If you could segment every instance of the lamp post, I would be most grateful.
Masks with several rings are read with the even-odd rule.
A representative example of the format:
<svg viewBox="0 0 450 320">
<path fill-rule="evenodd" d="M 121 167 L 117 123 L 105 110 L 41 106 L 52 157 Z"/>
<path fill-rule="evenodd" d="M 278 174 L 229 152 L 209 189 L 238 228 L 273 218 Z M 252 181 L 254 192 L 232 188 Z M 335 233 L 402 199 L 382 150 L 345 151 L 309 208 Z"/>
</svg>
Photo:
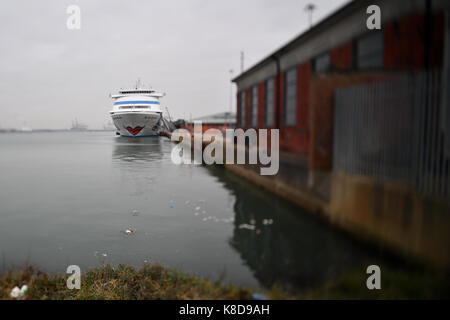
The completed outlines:
<svg viewBox="0 0 450 320">
<path fill-rule="evenodd" d="M 304 11 L 308 12 L 309 27 L 311 28 L 312 26 L 312 16 L 313 12 L 316 8 L 316 5 L 310 3 L 305 6 Z"/>
</svg>

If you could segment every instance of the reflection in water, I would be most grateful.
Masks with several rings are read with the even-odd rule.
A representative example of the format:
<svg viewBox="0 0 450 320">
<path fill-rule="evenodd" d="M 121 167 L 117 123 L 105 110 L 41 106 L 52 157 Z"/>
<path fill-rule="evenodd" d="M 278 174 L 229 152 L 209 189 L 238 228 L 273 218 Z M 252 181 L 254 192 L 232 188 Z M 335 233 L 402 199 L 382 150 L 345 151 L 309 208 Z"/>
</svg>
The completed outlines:
<svg viewBox="0 0 450 320">
<path fill-rule="evenodd" d="M 156 180 L 164 155 L 167 151 L 163 149 L 161 138 L 157 137 L 129 138 L 120 137 L 116 137 L 112 157 L 114 166 L 118 167 L 120 177 L 116 183 L 120 185 L 122 191 L 127 193 L 132 196 L 144 196 L 146 200 L 149 194 L 155 190 Z"/>
<path fill-rule="evenodd" d="M 214 280 L 223 275 L 225 280 L 243 286 L 271 285 L 275 283 L 302 288 L 322 283 L 355 268 L 365 274 L 366 260 L 362 250 L 326 225 L 316 221 L 308 214 L 219 167 L 186 165 L 179 166 L 172 164 L 170 156 L 173 145 L 167 138 L 117 138 L 108 133 L 54 133 L 10 134 L 0 135 L 0 151 L 9 156 L 0 158 L 0 171 L 9 173 L 1 176 L 4 187 L 0 193 L 0 253 L 6 257 L 6 263 L 19 266 L 28 261 L 45 271 L 65 272 L 67 265 L 76 264 L 83 268 L 99 266 L 94 252 L 107 254 L 106 263 L 141 266 L 144 260 L 159 263 Z M 128 237 L 119 231 L 132 228 L 136 233 Z M 370 254 L 370 264 L 379 264 L 384 273 L 384 266 Z M 264 219 L 273 219 L 273 224 L 264 224 Z M 238 227 L 247 223 L 247 229 Z"/>
<path fill-rule="evenodd" d="M 233 235 L 229 244 L 238 251 L 245 262 L 253 272 L 255 277 L 266 287 L 277 284 L 287 287 L 305 288 L 316 286 L 328 280 L 334 280 L 343 273 L 355 270 L 365 270 L 369 257 L 361 248 L 344 236 L 300 209 L 259 189 L 228 172 L 217 168 L 211 168 L 211 172 L 237 197 L 234 208 L 235 218 Z"/>
<path fill-rule="evenodd" d="M 161 145 L 161 139 L 158 137 L 132 138 L 118 137 L 115 141 L 113 156 L 113 160 L 119 160 L 125 162 L 136 162 L 138 161 L 149 162 L 161 160 L 163 157 L 163 151 Z"/>
</svg>

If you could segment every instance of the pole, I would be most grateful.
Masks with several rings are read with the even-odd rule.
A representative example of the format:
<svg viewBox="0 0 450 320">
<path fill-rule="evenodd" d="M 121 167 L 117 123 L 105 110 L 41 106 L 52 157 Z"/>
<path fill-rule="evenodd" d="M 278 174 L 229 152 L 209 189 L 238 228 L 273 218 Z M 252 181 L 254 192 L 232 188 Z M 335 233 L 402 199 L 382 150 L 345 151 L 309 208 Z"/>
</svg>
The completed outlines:
<svg viewBox="0 0 450 320">
<path fill-rule="evenodd" d="M 305 6 L 304 11 L 308 12 L 309 28 L 313 27 L 312 26 L 312 16 L 313 12 L 316 8 L 316 6 L 314 4 L 310 3 Z"/>
</svg>

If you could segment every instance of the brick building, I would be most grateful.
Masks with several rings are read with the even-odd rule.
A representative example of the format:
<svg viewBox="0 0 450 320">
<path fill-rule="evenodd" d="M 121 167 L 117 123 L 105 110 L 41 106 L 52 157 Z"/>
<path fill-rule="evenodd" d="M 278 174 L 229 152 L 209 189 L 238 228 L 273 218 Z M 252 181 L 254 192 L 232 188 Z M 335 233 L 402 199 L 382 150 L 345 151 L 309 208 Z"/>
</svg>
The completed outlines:
<svg viewBox="0 0 450 320">
<path fill-rule="evenodd" d="M 394 0 L 372 1 L 361 0 L 350 2 L 255 65 L 234 79 L 237 86 L 237 104 L 236 127 L 245 129 L 250 128 L 278 128 L 280 132 L 280 149 L 304 157 L 309 169 L 330 169 L 332 164 L 333 130 L 333 95 L 336 88 L 347 86 L 357 83 L 367 83 L 421 70 L 439 68 L 443 66 L 446 17 L 446 12 L 450 7 L 450 0 Z M 367 18 L 371 15 L 366 13 L 368 6 L 376 4 L 381 8 L 381 30 L 369 30 L 366 24 Z"/>
</svg>

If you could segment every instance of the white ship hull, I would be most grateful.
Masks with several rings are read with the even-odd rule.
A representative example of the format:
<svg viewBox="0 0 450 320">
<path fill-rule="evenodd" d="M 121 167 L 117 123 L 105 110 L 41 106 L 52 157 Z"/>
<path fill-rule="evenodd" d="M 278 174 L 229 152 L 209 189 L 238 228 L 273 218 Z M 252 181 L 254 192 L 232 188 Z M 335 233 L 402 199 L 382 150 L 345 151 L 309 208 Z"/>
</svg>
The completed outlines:
<svg viewBox="0 0 450 320">
<path fill-rule="evenodd" d="M 130 137 L 155 136 L 160 134 L 162 122 L 163 122 L 161 105 L 159 100 L 164 94 L 156 92 L 152 89 L 142 89 L 137 82 L 135 89 L 121 89 L 118 94 L 110 96 L 114 101 L 113 109 L 110 112 L 113 122 L 118 132 L 121 136 Z"/>
<path fill-rule="evenodd" d="M 112 119 L 118 133 L 122 136 L 129 137 L 133 137 L 154 136 L 159 135 L 160 131 L 160 125 L 161 113 L 159 112 L 146 111 L 144 112 L 138 111 L 140 112 L 117 112 L 112 115 Z"/>
</svg>

